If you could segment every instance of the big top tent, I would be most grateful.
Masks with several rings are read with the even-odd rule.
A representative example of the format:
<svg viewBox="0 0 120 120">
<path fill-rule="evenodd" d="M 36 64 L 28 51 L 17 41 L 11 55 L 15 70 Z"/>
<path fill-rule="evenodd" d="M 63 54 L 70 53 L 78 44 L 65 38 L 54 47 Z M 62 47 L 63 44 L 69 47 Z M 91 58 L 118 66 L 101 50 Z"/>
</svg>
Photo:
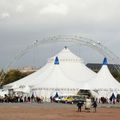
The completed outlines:
<svg viewBox="0 0 120 120">
<path fill-rule="evenodd" d="M 107 58 L 104 59 L 102 68 L 100 70 L 97 74 L 91 70 L 86 66 L 85 65 L 82 59 L 74 54 L 66 47 L 64 49 L 54 56 L 49 59 L 45 66 L 40 69 L 36 72 L 17 81 L 4 86 L 6 88 L 14 89 L 14 91 L 19 91 L 20 89 L 23 93 L 25 88 L 29 88 L 29 91 L 37 95 L 42 96 L 47 99 L 49 99 L 52 93 L 56 94 L 55 93 L 67 95 L 77 94 L 77 92 L 81 89 L 93 91 L 97 91 L 96 93 L 94 92 L 98 97 L 105 97 L 109 98 L 112 93 L 118 94 L 116 93 L 120 93 L 120 84 L 111 74 L 108 68 L 107 64 Z M 23 92 L 22 90 L 23 88 Z"/>
<path fill-rule="evenodd" d="M 61 92 L 64 94 L 76 94 L 79 90 L 80 89 L 86 89 L 86 84 L 87 82 L 92 80 L 96 75 L 97 74 L 85 66 L 82 59 L 74 54 L 66 47 L 56 55 L 50 58 L 45 66 L 36 72 L 30 75 L 15 82 L 9 84 L 4 87 L 6 87 L 11 88 L 15 86 L 22 87 L 29 86 L 33 92 L 34 91 L 37 94 L 41 95 L 47 98 L 49 98 L 52 92 L 57 91 Z"/>
</svg>

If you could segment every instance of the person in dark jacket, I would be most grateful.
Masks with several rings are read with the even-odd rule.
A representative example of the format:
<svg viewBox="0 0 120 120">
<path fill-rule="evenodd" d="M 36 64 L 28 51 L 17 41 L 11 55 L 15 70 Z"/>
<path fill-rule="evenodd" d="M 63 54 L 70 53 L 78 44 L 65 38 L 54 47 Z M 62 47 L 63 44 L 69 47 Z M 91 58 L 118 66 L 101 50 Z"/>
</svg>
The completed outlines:
<svg viewBox="0 0 120 120">
<path fill-rule="evenodd" d="M 81 109 L 84 103 L 83 101 L 79 101 L 77 104 L 78 110 L 78 112 L 81 112 Z"/>
<path fill-rule="evenodd" d="M 93 108 L 94 108 L 94 112 L 96 112 L 97 105 L 97 101 L 95 99 L 92 104 Z"/>
</svg>

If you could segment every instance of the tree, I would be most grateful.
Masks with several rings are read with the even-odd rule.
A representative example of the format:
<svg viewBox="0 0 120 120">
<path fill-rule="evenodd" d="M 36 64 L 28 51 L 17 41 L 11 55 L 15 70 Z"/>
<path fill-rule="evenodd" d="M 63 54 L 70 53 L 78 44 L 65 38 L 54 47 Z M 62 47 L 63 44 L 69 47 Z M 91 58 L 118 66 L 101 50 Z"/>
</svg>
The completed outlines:
<svg viewBox="0 0 120 120">
<path fill-rule="evenodd" d="M 4 70 L 1 70 L 0 73 L 0 88 L 3 84 L 5 74 Z"/>
<path fill-rule="evenodd" d="M 20 70 L 14 69 L 12 69 L 7 72 L 5 74 L 5 71 L 1 80 L 2 81 L 2 85 L 4 85 L 8 84 L 12 82 L 14 82 L 32 73 L 33 72 L 25 72 L 25 73 L 18 71 Z"/>
<path fill-rule="evenodd" d="M 120 83 L 120 72 L 119 74 L 116 70 L 115 72 L 112 72 L 112 74 L 116 80 L 117 79 Z"/>
<path fill-rule="evenodd" d="M 23 77 L 23 75 L 19 70 L 13 69 L 11 70 L 10 70 L 6 73 L 3 83 L 4 85 L 15 81 Z"/>
</svg>

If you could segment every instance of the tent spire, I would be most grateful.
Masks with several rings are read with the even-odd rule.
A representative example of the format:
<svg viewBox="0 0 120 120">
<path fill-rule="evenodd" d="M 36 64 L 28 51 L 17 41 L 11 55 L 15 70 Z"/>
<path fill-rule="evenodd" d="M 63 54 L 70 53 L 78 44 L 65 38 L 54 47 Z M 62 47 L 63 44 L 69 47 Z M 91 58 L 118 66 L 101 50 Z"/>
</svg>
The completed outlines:
<svg viewBox="0 0 120 120">
<path fill-rule="evenodd" d="M 108 61 L 106 57 L 105 57 L 103 61 L 103 65 L 108 65 Z"/>
<path fill-rule="evenodd" d="M 56 57 L 54 63 L 56 65 L 60 64 L 59 63 L 59 61 L 58 57 Z"/>
<path fill-rule="evenodd" d="M 66 49 L 67 49 L 67 46 L 63 47 Z"/>
</svg>

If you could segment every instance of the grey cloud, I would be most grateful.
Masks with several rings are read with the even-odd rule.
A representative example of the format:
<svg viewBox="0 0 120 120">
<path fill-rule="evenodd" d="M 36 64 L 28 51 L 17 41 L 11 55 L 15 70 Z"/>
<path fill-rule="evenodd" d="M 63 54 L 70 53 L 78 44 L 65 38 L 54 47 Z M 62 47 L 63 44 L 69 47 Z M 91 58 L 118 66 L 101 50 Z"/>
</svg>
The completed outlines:
<svg viewBox="0 0 120 120">
<path fill-rule="evenodd" d="M 4 54 L 4 55 L 1 59 L 0 66 L 5 66 L 3 65 L 9 62 L 8 55 L 11 60 L 17 52 L 19 50 L 20 50 L 24 49 L 27 45 L 31 43 L 35 40 L 38 39 L 38 40 L 45 36 L 61 34 L 70 34 L 85 33 L 92 38 L 100 41 L 106 46 L 109 48 L 119 56 L 120 56 L 119 49 L 120 39 L 119 41 L 120 35 L 120 9 L 119 4 L 120 6 L 120 1 L 118 0 L 51 0 L 1 0 L 0 3 L 0 46 L 1 44 L 0 50 L 0 54 Z M 50 9 L 56 8 L 56 10 L 58 5 L 59 10 L 55 13 L 53 9 L 52 12 L 47 11 Z M 87 51 L 83 51 L 87 57 L 88 55 Z M 64 10 L 63 11 L 59 8 L 62 8 L 63 6 Z M 44 10 L 42 14 L 41 15 L 40 11 Z M 89 63 L 90 58 L 86 57 L 87 58 Z M 48 6 L 53 5 L 53 8 L 52 8 Z M 50 8 L 48 9 L 45 10 L 45 8 Z M 43 54 L 43 58 L 45 58 Z M 27 63 L 26 60 L 25 63 Z"/>
</svg>

